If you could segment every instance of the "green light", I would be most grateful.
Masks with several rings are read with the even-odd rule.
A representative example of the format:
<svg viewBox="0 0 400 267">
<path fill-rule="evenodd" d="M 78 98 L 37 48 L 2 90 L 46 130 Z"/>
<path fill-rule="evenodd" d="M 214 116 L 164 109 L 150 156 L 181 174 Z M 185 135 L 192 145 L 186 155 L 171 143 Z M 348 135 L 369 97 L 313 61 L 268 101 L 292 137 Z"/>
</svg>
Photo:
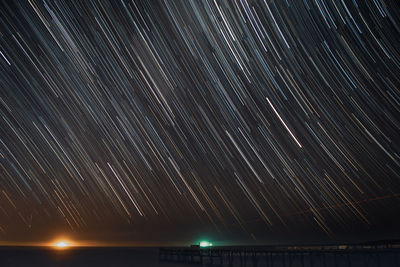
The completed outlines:
<svg viewBox="0 0 400 267">
<path fill-rule="evenodd" d="M 201 246 L 199 247 L 211 247 L 213 244 L 207 241 L 201 241 L 199 245 Z"/>
</svg>

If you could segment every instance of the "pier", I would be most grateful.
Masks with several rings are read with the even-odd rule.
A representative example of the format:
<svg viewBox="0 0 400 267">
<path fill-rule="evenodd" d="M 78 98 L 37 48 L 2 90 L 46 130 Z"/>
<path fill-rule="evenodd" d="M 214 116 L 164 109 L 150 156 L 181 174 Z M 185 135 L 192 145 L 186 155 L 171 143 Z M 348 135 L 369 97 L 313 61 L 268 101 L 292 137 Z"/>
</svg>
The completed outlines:
<svg viewBox="0 0 400 267">
<path fill-rule="evenodd" d="M 304 246 L 298 247 L 294 246 L 286 247 L 211 247 L 207 248 L 191 247 L 181 247 L 159 248 L 159 261 L 182 263 L 188 265 L 222 266 L 259 267 L 263 266 L 270 267 L 338 267 L 396 267 L 400 266 L 400 247 L 389 245 L 355 245 L 347 246 Z"/>
</svg>

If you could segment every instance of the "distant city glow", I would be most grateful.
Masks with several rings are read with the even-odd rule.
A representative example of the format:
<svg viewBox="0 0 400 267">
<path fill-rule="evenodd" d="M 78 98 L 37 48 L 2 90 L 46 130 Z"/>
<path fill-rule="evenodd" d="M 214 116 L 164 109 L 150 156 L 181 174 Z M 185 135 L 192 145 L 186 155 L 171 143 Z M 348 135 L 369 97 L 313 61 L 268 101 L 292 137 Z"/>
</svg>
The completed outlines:
<svg viewBox="0 0 400 267">
<path fill-rule="evenodd" d="M 55 247 L 58 248 L 67 248 L 71 246 L 72 245 L 68 242 L 63 240 L 61 241 L 59 241 L 55 243 Z"/>
</svg>

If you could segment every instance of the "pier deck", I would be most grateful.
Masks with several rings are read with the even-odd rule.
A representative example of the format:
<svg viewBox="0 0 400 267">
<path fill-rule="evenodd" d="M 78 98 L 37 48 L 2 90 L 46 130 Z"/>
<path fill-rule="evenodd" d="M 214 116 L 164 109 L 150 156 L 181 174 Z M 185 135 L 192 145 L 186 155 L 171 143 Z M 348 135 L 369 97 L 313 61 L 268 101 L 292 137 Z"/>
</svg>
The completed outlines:
<svg viewBox="0 0 400 267">
<path fill-rule="evenodd" d="M 160 248 L 159 253 L 159 261 L 180 262 L 180 263 L 221 266 L 238 266 L 245 267 L 249 266 L 286 267 L 332 267 L 348 267 L 355 267 L 359 266 L 368 267 L 400 267 L 400 248 L 389 246 L 320 246 L 316 247 L 222 247 L 200 248 L 180 247 L 164 248 Z"/>
</svg>

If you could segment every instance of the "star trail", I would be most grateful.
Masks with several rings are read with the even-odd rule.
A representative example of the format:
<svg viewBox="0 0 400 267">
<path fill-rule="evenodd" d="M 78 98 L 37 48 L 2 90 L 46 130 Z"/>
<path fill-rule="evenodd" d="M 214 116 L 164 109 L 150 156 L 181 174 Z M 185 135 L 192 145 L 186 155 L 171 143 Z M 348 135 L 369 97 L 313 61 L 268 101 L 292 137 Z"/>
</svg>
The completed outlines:
<svg viewBox="0 0 400 267">
<path fill-rule="evenodd" d="M 400 224 L 400 65 L 400 7 L 397 1 L 370 0 L 364 1 L 330 0 L 140 1 L 1 1 L 0 11 L 0 240 L 32 238 L 38 240 L 55 229 L 80 234 L 99 232 L 95 237 L 116 233 L 115 240 L 122 240 L 124 233 L 134 242 L 156 233 L 155 240 L 166 241 L 162 235 L 174 236 L 175 240 L 187 240 L 203 231 L 219 233 L 219 239 L 264 240 L 269 236 L 292 235 L 302 231 L 313 233 L 313 238 L 334 238 L 358 229 L 367 232 L 377 228 L 394 237 L 389 221 Z"/>
</svg>

